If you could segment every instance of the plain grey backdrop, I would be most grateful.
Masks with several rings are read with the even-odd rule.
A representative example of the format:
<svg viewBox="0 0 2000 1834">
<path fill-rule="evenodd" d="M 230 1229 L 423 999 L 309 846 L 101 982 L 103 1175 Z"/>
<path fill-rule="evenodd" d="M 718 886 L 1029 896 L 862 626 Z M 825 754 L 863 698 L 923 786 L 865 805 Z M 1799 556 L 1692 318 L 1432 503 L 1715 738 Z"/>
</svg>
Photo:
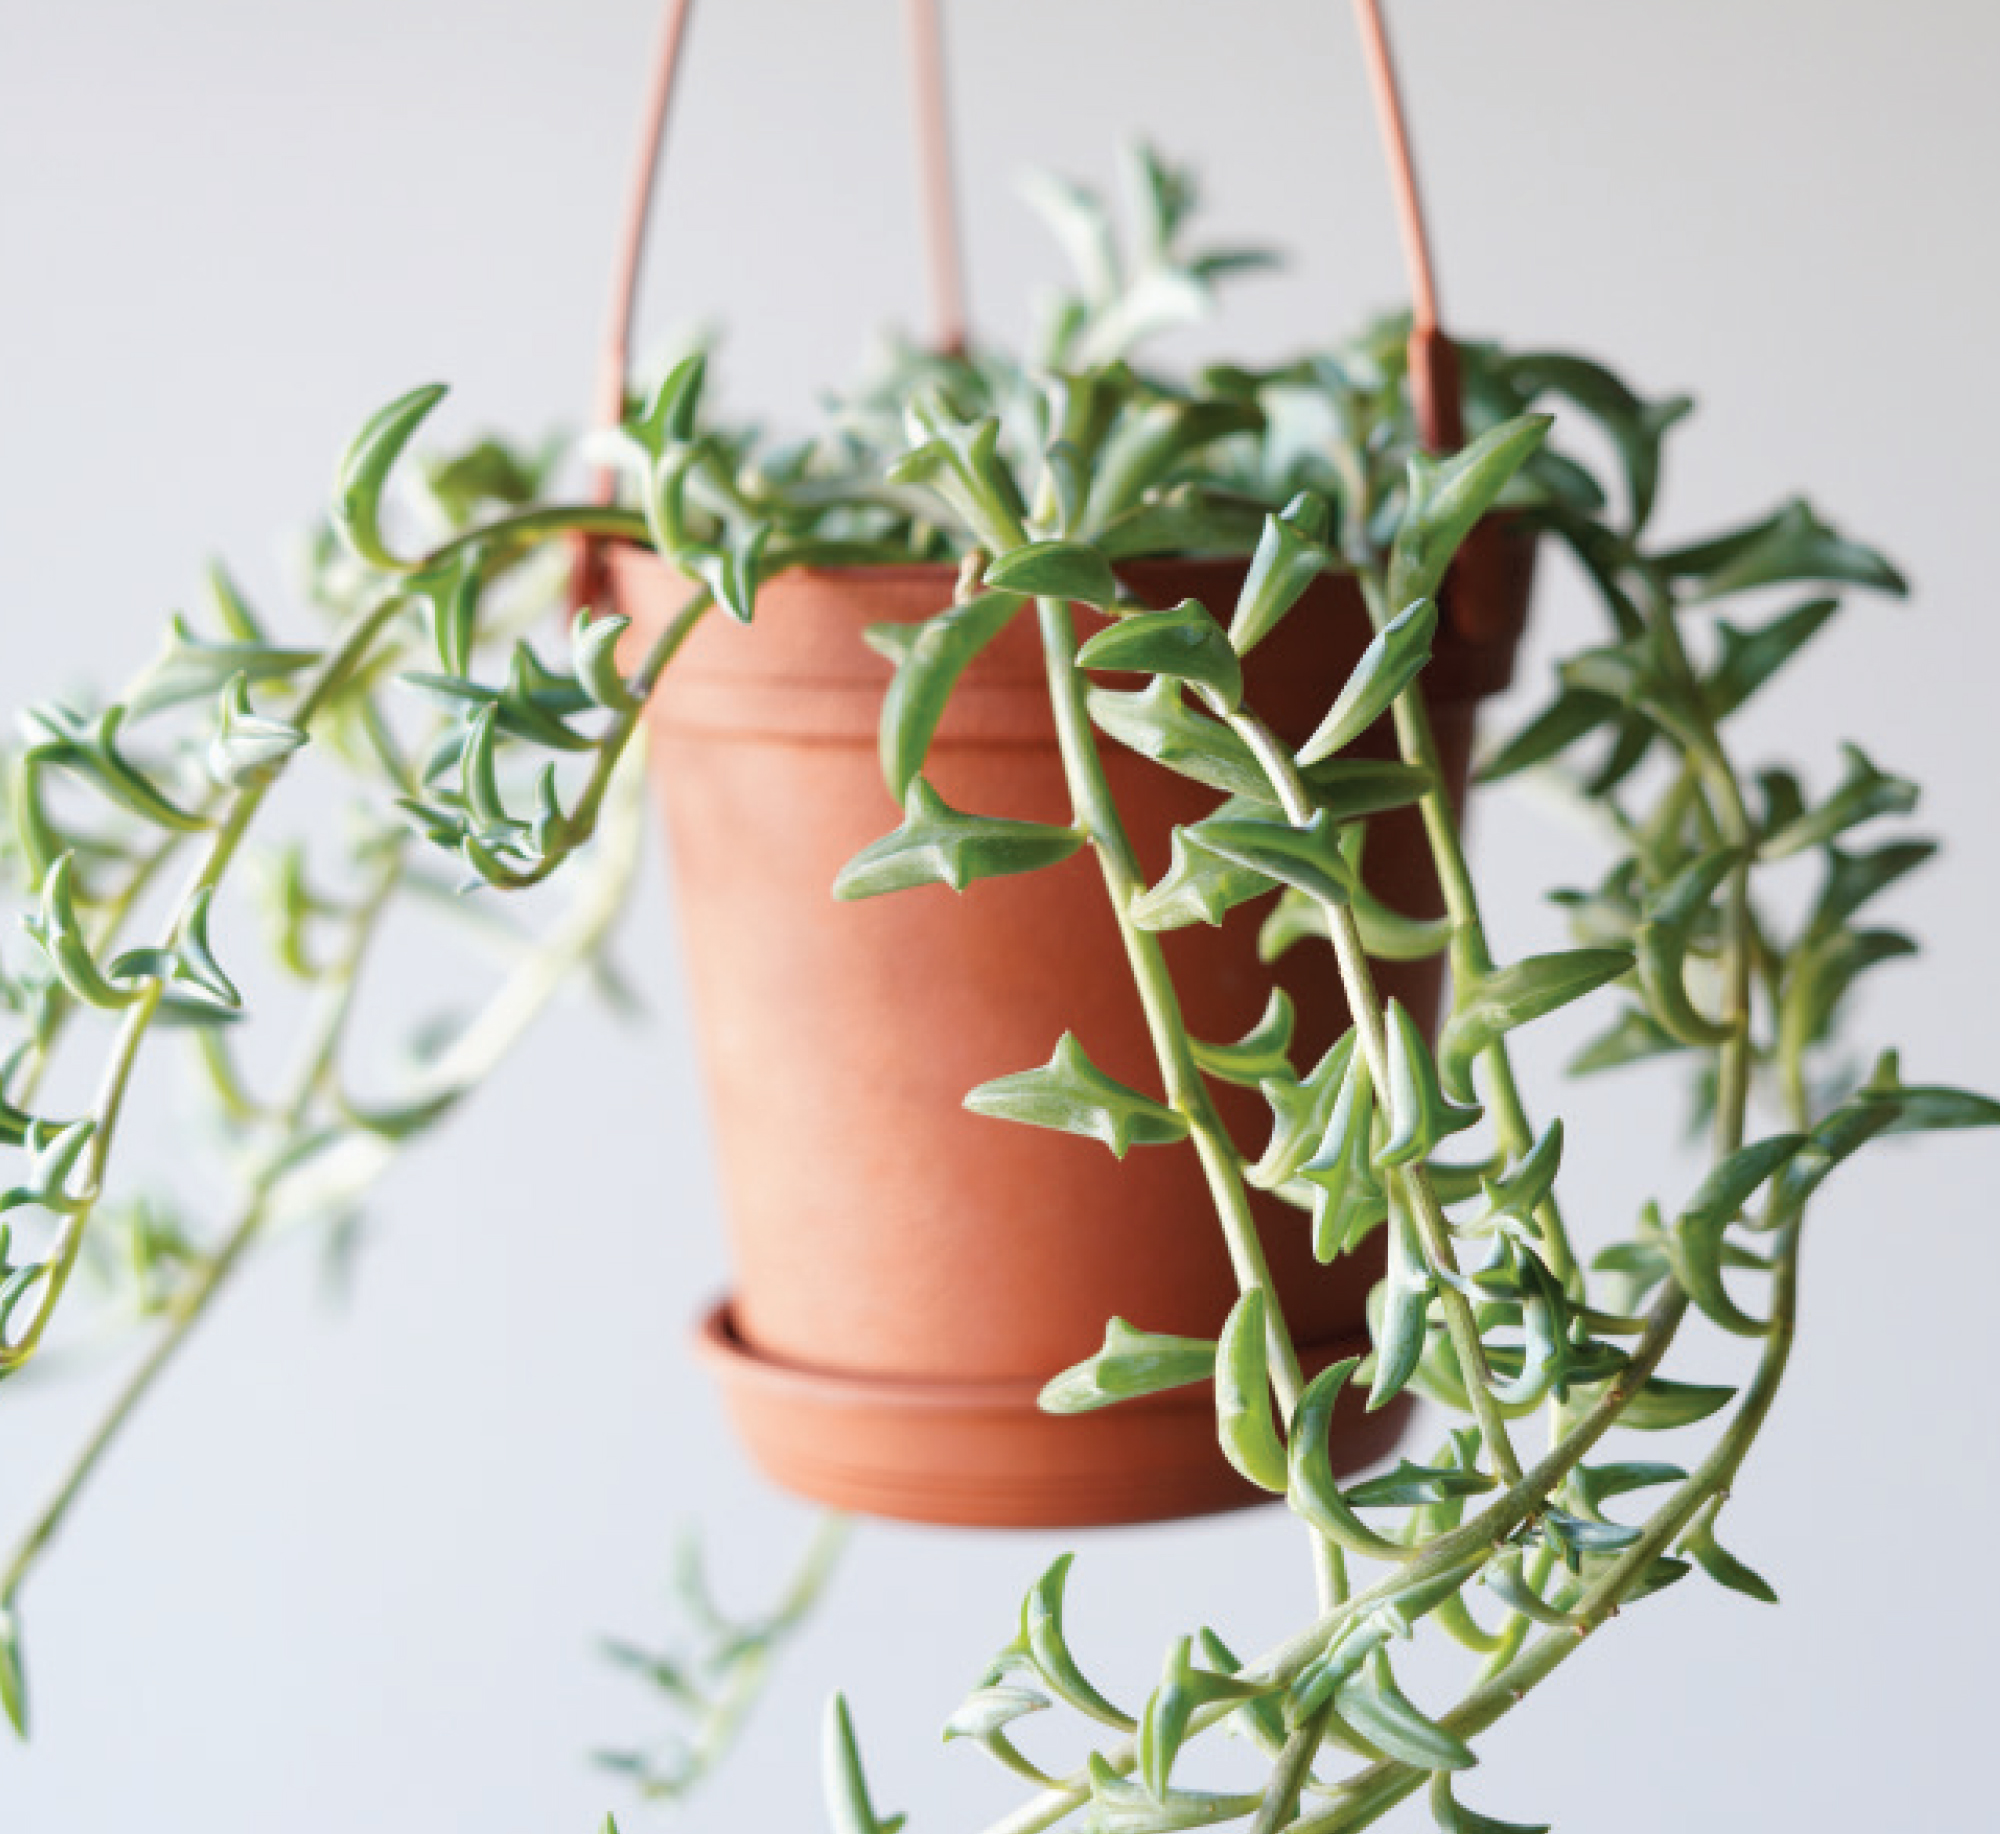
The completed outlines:
<svg viewBox="0 0 2000 1834">
<path fill-rule="evenodd" d="M 702 1524 L 728 1595 L 757 1602 L 810 1520 L 747 1470 L 682 1342 L 686 1320 L 725 1279 L 717 1201 L 676 974 L 666 873 L 653 871 L 629 919 L 626 955 L 653 1011 L 641 1033 L 580 1006 L 556 1016 L 481 1103 L 383 1189 L 351 1301 L 328 1306 L 310 1254 L 279 1250 L 246 1279 L 146 1414 L 25 1601 L 40 1730 L 31 1749 L 0 1748 L 0 1825 L 11 1834 L 348 1834 L 358 1828 L 581 1834 L 608 1808 L 657 1826 L 584 1756 L 656 1726 L 653 1703 L 593 1654 L 597 1633 L 661 1634 L 671 1529 Z M 0 113 L 0 675 L 10 704 L 135 660 L 217 550 L 272 604 L 282 602 L 281 538 L 320 504 L 334 454 L 368 410 L 417 381 L 450 380 L 454 428 L 573 425 L 587 392 L 612 230 L 655 16 L 651 1 L 6 2 Z M 1896 902 L 1928 955 L 1880 976 L 1860 1015 L 1921 1077 L 1996 1083 L 1994 450 L 1993 215 L 2000 12 L 1965 2 L 1409 0 L 1393 9 L 1438 228 L 1447 314 L 1464 330 L 1604 353 L 1645 388 L 1700 396 L 1663 499 L 1666 526 L 1689 531 L 1803 488 L 1909 565 L 1912 605 L 1861 603 L 1761 714 L 1760 750 L 1824 762 L 1844 735 L 1921 781 L 1947 857 Z M 1579 1833 L 1967 1827 L 1989 1795 L 1994 1462 L 1992 1146 L 1964 1137 L 1843 1174 L 1812 1230 L 1796 1373 L 1730 1515 L 1732 1541 L 1784 1594 L 1773 1611 L 1698 1584 L 1628 1615 L 1493 1738 L 1474 1802 Z M 978 323 L 1016 333 L 1054 260 L 1012 186 L 1024 163 L 1100 178 L 1135 130 L 1201 166 L 1221 229 L 1291 249 L 1286 276 L 1242 288 L 1226 336 L 1255 357 L 1340 329 L 1400 294 L 1395 244 L 1347 10 L 1333 1 L 956 0 L 948 7 Z M 735 402 L 794 420 L 920 292 L 894 0 L 712 0 L 697 19 L 648 278 L 649 332 L 726 316 L 725 388 Z M 816 1715 L 836 1681 L 853 1695 L 881 1795 L 920 1831 L 977 1828 L 1013 1793 L 936 1732 L 1060 1539 L 871 1529 L 729 1770 L 683 1825 L 754 1830 L 817 1827 Z M 1074 1630 L 1116 1692 L 1142 1692 L 1170 1635 L 1205 1620 L 1258 1647 L 1307 1606 L 1297 1533 L 1269 1511 L 1216 1524 L 1080 1537 Z M 1645 1081 L 1569 1094 L 1575 1209 L 1601 1234 L 1676 1180 L 1677 1096 Z M 1502 947 L 1549 946 L 1558 932 L 1537 885 L 1590 872 L 1589 844 L 1529 797 L 1504 795 L 1477 816 Z M 43 1384 L 0 1406 L 0 1505 L 12 1529 L 86 1412 L 82 1382 Z M 1567 581 L 1551 577 L 1517 709 L 1585 614 Z M 1732 1368 L 1725 1346 L 1700 1339 L 1694 1373 Z"/>
</svg>

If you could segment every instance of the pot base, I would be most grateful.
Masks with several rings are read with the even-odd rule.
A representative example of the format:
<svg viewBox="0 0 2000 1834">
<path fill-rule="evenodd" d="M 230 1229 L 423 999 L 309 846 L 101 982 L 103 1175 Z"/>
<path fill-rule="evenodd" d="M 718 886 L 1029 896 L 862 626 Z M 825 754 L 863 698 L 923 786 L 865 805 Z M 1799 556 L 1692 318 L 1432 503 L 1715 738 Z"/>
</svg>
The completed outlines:
<svg viewBox="0 0 2000 1834">
<path fill-rule="evenodd" d="M 726 1299 L 702 1317 L 695 1334 L 698 1354 L 720 1381 L 733 1422 L 761 1469 L 786 1489 L 847 1512 L 949 1526 L 1067 1528 L 1155 1521 L 1224 1511 L 1275 1500 L 1237 1475 L 1217 1447 L 1212 1389 L 1205 1382 L 1084 1415 L 1056 1416 L 1038 1409 L 1039 1381 L 949 1384 L 878 1379 L 808 1368 L 769 1358 L 742 1341 Z M 1331 1449 L 1336 1473 L 1354 1471 L 1387 1455 L 1402 1433 L 1411 1405 L 1406 1397 L 1371 1415 L 1358 1395 L 1342 1396 Z M 1302 1354 L 1308 1374 L 1370 1346 L 1359 1338 L 1310 1347 Z"/>
</svg>

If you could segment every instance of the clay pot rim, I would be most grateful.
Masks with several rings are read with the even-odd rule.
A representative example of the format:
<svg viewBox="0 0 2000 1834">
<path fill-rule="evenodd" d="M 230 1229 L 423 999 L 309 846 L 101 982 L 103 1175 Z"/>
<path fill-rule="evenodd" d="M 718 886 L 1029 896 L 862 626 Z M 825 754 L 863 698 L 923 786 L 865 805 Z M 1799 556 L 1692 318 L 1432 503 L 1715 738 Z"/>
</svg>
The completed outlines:
<svg viewBox="0 0 2000 1834">
<path fill-rule="evenodd" d="M 931 582 L 950 592 L 955 586 L 961 569 L 956 562 L 911 560 L 792 564 L 762 583 L 766 585 L 851 580 L 858 583 Z M 1135 555 L 1110 562 L 1115 574 L 1126 568 L 1241 569 L 1251 564 L 1252 555 L 1229 553 Z M 1435 645 L 1480 653 L 1506 644 L 1510 653 L 1520 637 L 1525 617 L 1512 627 L 1474 635 L 1464 631 L 1451 617 L 1440 620 Z M 666 559 L 647 543 L 622 538 L 609 544 L 616 553 L 667 565 Z M 1357 577 L 1352 567 L 1329 568 L 1323 577 L 1351 580 Z"/>
<path fill-rule="evenodd" d="M 726 1386 L 741 1385 L 774 1400 L 788 1399 L 818 1407 L 847 1407 L 918 1413 L 1041 1415 L 1038 1403 L 1047 1378 L 947 1382 L 899 1377 L 875 1377 L 815 1367 L 770 1356 L 747 1343 L 736 1329 L 731 1301 L 726 1296 L 705 1310 L 690 1332 L 696 1357 Z M 1118 1404 L 1122 1410 L 1211 1413 L 1214 1403 L 1208 1385 L 1197 1383 Z M 1365 1330 L 1327 1342 L 1300 1347 L 1300 1358 L 1309 1375 L 1345 1357 L 1366 1354 L 1372 1346 Z"/>
</svg>

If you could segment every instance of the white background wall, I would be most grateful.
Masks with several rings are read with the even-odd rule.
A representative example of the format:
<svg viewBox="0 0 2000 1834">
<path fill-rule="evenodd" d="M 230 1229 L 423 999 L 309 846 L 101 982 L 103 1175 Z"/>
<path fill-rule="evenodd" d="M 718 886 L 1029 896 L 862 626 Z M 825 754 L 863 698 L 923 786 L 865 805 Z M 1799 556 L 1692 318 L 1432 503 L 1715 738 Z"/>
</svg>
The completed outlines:
<svg viewBox="0 0 2000 1834">
<path fill-rule="evenodd" d="M 592 1655 L 595 1632 L 659 1630 L 671 1525 L 705 1524 L 727 1589 L 753 1600 L 807 1520 L 746 1471 L 681 1343 L 684 1320 L 723 1279 L 713 1185 L 658 877 L 631 916 L 628 953 L 656 1014 L 643 1035 L 577 1009 L 384 1191 L 354 1304 L 329 1310 L 306 1254 L 280 1253 L 248 1278 L 153 1405 L 26 1600 L 40 1734 L 0 1753 L 0 1823 L 12 1834 L 347 1834 L 356 1827 L 576 1833 L 623 1798 L 582 1753 L 645 1733 L 650 1703 Z M 457 425 L 540 429 L 580 408 L 654 7 L 366 1 L 5 2 L 0 118 L 0 635 L 10 702 L 139 655 L 217 549 L 275 600 L 278 535 L 317 506 L 336 450 L 367 410 L 419 379 L 455 383 Z M 1991 452 L 2000 388 L 1990 340 L 2000 14 L 1967 3 L 1442 1 L 1395 8 L 1457 323 L 1475 331 L 1603 351 L 1646 387 L 1701 395 L 1663 513 L 1687 530 L 1802 486 L 1908 561 L 1914 606 L 1861 605 L 1765 712 L 1764 744 L 1816 760 L 1847 734 L 1930 785 L 1929 818 L 1954 849 L 1897 907 L 1930 953 L 1882 977 L 1863 1014 L 1923 1076 L 1988 1082 L 1996 1000 Z M 1493 1741 L 1478 1804 L 1581 1831 L 1947 1828 L 1978 1818 L 1996 1615 L 1984 1572 L 1994 1516 L 1991 1145 L 1967 1138 L 1846 1175 L 1814 1227 L 1797 1373 L 1732 1513 L 1733 1541 L 1785 1594 L 1776 1612 L 1694 1584 L 1621 1622 Z M 980 322 L 1011 332 L 1051 258 L 1009 185 L 1025 161 L 1096 175 L 1135 128 L 1200 163 L 1225 226 L 1295 248 L 1289 277 L 1245 292 L 1231 337 L 1257 356 L 1396 297 L 1395 250 L 1345 8 L 1325 3 L 960 2 L 950 8 Z M 743 0 L 698 20 L 652 272 L 651 323 L 728 312 L 727 384 L 741 403 L 794 415 L 917 290 L 895 6 Z M 732 1770 L 687 1826 L 818 1826 L 812 1727 L 829 1685 L 852 1690 L 883 1795 L 927 1830 L 974 1828 L 1011 1795 L 935 1733 L 1056 1540 L 871 1531 Z M 1203 1619 L 1256 1647 L 1305 1608 L 1296 1532 L 1273 1510 L 1247 1521 L 1082 1538 L 1075 1628 L 1119 1689 L 1137 1694 L 1171 1633 Z M 1679 1112 L 1650 1084 L 1569 1096 L 1578 1210 L 1614 1220 L 1674 1176 L 1649 1140 Z M 1527 802 L 1495 799 L 1480 816 L 1482 850 L 1522 853 L 1493 889 L 1502 943 L 1521 950 L 1552 937 L 1536 874 L 1582 877 L 1589 859 Z M 90 1398 L 52 1385 L 0 1407 L 0 1510 L 23 1512 Z M 1545 600 L 1537 652 L 1583 628 L 1560 585 Z M 575 1189 L 552 1149 L 585 1125 L 600 1140 Z M 550 1257 L 584 1273 L 574 1300 L 544 1298 Z"/>
</svg>

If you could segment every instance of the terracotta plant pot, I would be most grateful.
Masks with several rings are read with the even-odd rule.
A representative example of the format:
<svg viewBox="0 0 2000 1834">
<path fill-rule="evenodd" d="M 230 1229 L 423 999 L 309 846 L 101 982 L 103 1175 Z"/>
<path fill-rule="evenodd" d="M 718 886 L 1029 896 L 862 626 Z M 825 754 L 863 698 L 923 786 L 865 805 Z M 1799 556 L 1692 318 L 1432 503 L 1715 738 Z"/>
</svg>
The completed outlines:
<svg viewBox="0 0 2000 1834">
<path fill-rule="evenodd" d="M 1109 1075 L 1157 1093 L 1155 1064 L 1097 868 L 1087 852 L 1042 873 L 840 904 L 828 891 L 841 864 L 900 819 L 877 765 L 876 722 L 891 666 L 861 641 L 868 624 L 925 619 L 950 602 L 951 569 L 911 566 L 788 573 L 762 590 L 753 629 L 705 619 L 654 695 L 651 738 L 732 1230 L 737 1290 L 705 1320 L 700 1340 L 754 1456 L 784 1486 L 846 1509 L 939 1523 L 1064 1526 L 1180 1517 L 1260 1500 L 1220 1456 L 1207 1385 L 1080 1416 L 1043 1415 L 1035 1398 L 1048 1377 L 1094 1352 L 1113 1313 L 1147 1330 L 1213 1336 L 1236 1288 L 1193 1152 L 1139 1147 L 1121 1163 L 1096 1142 L 971 1116 L 960 1104 L 975 1084 L 1043 1063 L 1065 1029 Z M 953 806 L 1053 823 L 1071 820 L 1030 609 L 969 668 L 934 743 L 925 773 Z M 1258 1019 L 1273 972 L 1302 1017 L 1295 1054 L 1310 1064 L 1348 1024 L 1330 949 L 1300 945 L 1269 970 L 1256 958 L 1264 900 L 1164 940 L 1192 1032 L 1213 1041 L 1239 1037 Z M 1501 536 L 1452 588 L 1464 602 L 1442 636 L 1425 681 L 1454 794 L 1463 794 L 1476 701 L 1507 681 L 1533 563 L 1527 542 Z M 1352 582 L 1330 578 L 1315 587 L 1250 661 L 1251 703 L 1295 743 L 1315 725 L 1370 634 Z M 1301 1213 L 1258 1195 L 1257 1213 L 1291 1330 L 1311 1366 L 1366 1348 L 1363 1301 L 1380 1272 L 1379 1250 L 1319 1267 Z M 1214 795 L 1106 741 L 1109 777 L 1150 877 L 1166 870 L 1171 827 L 1210 811 Z M 1439 897 L 1414 809 L 1376 818 L 1366 860 L 1371 888 L 1399 909 L 1430 914 Z M 1241 562 L 1132 564 L 1122 577 L 1148 603 L 1232 603 Z M 653 556 L 623 549 L 609 559 L 616 602 L 643 628 L 657 628 L 687 590 Z M 1356 1409 L 1336 1423 L 1336 1464 L 1351 1469 L 1389 1450 L 1404 1414 Z M 1435 1015 L 1441 977 L 1436 961 L 1381 967 L 1382 984 L 1421 1018 Z M 1225 1121 L 1253 1151 L 1269 1128 L 1260 1097 L 1221 1089 Z M 1386 724 L 1362 748 L 1392 755 Z"/>
</svg>

